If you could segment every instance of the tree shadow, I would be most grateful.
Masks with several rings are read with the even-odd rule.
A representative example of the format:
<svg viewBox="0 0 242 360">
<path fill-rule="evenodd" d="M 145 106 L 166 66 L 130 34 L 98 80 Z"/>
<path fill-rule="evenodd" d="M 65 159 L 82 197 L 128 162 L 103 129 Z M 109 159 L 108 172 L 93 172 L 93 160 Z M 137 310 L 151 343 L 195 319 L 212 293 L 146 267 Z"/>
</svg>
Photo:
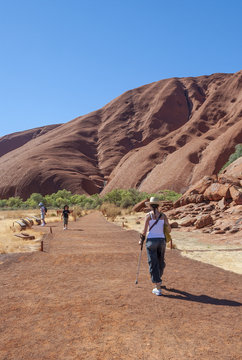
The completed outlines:
<svg viewBox="0 0 242 360">
<path fill-rule="evenodd" d="M 167 288 L 166 286 L 162 286 L 162 289 L 174 294 L 162 294 L 163 297 L 171 298 L 172 299 L 176 299 L 195 302 L 207 304 L 217 305 L 224 306 L 242 306 L 242 303 L 236 301 L 224 299 L 220 299 L 205 295 L 195 295 L 187 292 L 172 288 Z"/>
<path fill-rule="evenodd" d="M 68 231 L 85 231 L 82 229 L 77 229 L 79 228 L 74 229 L 72 228 L 68 228 Z"/>
</svg>

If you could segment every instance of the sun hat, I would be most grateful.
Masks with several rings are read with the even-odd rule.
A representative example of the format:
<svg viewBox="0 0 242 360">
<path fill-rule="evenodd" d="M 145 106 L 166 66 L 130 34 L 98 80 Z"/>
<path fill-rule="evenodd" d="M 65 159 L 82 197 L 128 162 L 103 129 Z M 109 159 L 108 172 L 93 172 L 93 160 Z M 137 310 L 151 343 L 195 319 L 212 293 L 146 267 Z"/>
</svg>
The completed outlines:
<svg viewBox="0 0 242 360">
<path fill-rule="evenodd" d="M 160 202 L 158 198 L 154 197 L 151 197 L 149 201 L 147 202 L 145 202 L 146 207 L 147 206 L 152 205 L 160 205 L 161 202 Z"/>
</svg>

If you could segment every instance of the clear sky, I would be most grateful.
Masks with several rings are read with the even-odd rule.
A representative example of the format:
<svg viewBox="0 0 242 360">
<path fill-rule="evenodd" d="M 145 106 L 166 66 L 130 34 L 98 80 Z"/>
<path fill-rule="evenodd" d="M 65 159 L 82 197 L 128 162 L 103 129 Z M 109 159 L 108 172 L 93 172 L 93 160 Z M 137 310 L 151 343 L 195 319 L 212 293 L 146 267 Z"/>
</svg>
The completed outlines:
<svg viewBox="0 0 242 360">
<path fill-rule="evenodd" d="M 217 72 L 233 73 L 242 69 L 242 0 L 236 0 L 17 0 L 0 0 L 0 113 L 1 127 L 0 136 L 10 133 L 45 125 L 65 122 L 101 107 L 125 91 L 164 78 L 206 75 Z"/>
</svg>

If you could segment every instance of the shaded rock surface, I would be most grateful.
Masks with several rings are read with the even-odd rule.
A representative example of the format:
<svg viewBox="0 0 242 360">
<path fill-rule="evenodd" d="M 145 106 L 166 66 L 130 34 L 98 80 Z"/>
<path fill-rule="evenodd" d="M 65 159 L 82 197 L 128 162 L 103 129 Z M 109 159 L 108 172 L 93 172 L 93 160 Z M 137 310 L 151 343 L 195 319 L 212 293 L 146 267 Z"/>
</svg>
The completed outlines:
<svg viewBox="0 0 242 360">
<path fill-rule="evenodd" d="M 42 131 L 35 137 L 36 129 L 27 131 L 17 135 L 13 134 L 0 138 L 0 147 L 2 151 L 0 159 L 1 176 L 0 193 L 1 198 L 18 195 L 25 198 L 35 191 L 44 195 L 64 188 L 73 192 L 91 194 L 100 192 L 105 193 L 117 188 L 136 188 L 142 191 L 153 192 L 164 189 L 169 189 L 184 193 L 192 185 L 206 175 L 212 176 L 218 172 L 234 151 L 235 145 L 242 142 L 242 71 L 233 74 L 215 74 L 208 76 L 166 79 L 128 91 L 112 101 L 101 109 L 53 128 L 49 131 Z M 108 181 L 104 189 L 104 181 Z"/>
</svg>

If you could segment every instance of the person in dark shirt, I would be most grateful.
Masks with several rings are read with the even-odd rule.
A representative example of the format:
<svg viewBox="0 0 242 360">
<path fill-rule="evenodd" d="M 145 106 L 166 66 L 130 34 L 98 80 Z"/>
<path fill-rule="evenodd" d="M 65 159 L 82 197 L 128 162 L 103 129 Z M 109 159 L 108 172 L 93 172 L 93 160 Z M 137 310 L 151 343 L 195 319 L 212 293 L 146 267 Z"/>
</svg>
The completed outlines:
<svg viewBox="0 0 242 360">
<path fill-rule="evenodd" d="M 69 210 L 69 206 L 67 205 L 65 205 L 62 213 L 63 222 L 64 226 L 64 230 L 67 230 L 68 223 L 68 219 L 69 215 L 71 212 Z"/>
</svg>

